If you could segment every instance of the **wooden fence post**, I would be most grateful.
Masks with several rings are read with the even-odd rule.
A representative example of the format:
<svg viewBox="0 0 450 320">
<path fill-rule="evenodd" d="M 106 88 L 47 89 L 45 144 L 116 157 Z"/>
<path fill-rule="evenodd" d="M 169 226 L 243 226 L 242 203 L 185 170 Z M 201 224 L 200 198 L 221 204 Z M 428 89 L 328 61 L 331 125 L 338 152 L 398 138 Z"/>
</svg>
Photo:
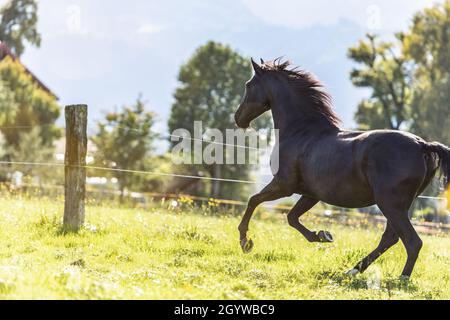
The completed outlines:
<svg viewBox="0 0 450 320">
<path fill-rule="evenodd" d="M 66 133 L 65 168 L 65 191 L 64 224 L 65 229 L 72 231 L 77 231 L 84 224 L 85 214 L 85 193 L 86 171 L 87 135 L 87 105 L 71 105 L 65 107 Z"/>
</svg>

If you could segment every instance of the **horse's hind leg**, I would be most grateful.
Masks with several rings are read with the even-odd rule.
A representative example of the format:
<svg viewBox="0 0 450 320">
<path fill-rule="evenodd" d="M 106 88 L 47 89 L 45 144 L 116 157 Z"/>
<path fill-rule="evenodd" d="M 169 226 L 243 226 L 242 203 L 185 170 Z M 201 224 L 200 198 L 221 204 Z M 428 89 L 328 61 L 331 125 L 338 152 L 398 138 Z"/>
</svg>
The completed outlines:
<svg viewBox="0 0 450 320">
<path fill-rule="evenodd" d="M 422 240 L 420 238 L 411 223 L 409 219 L 407 211 L 399 212 L 391 211 L 387 211 L 389 216 L 388 220 L 392 225 L 395 231 L 398 235 L 402 241 L 404 245 L 407 252 L 407 259 L 406 263 L 402 272 L 402 276 L 410 277 L 423 244 Z"/>
<path fill-rule="evenodd" d="M 387 223 L 385 229 L 378 247 L 367 256 L 363 259 L 352 269 L 347 272 L 347 274 L 353 275 L 364 272 L 374 261 L 390 248 L 398 242 L 399 237 L 394 230 L 390 224 L 391 223 Z"/>
<path fill-rule="evenodd" d="M 401 240 L 407 252 L 407 260 L 402 273 L 402 276 L 410 277 L 422 246 L 422 241 L 413 227 L 409 218 L 408 212 L 415 197 L 417 191 L 412 191 L 411 185 L 415 185 L 411 183 L 401 187 L 395 188 L 395 192 L 386 192 L 377 196 L 377 204 L 387 219 L 388 223 Z M 420 187 L 421 183 L 416 184 Z M 415 190 L 418 190 L 418 186 Z"/>
<path fill-rule="evenodd" d="M 261 192 L 251 197 L 248 203 L 247 208 L 244 215 L 238 228 L 240 235 L 240 243 L 242 250 L 246 253 L 250 252 L 253 248 L 253 244 L 252 240 L 247 238 L 247 234 L 249 227 L 249 223 L 254 211 L 258 205 L 264 202 L 269 201 L 276 200 L 283 197 L 291 195 L 284 191 L 276 181 L 277 180 L 272 180 Z"/>
<path fill-rule="evenodd" d="M 326 231 L 315 232 L 311 231 L 301 224 L 299 220 L 300 216 L 305 213 L 318 203 L 318 200 L 313 199 L 305 196 L 302 196 L 300 199 L 287 215 L 287 218 L 290 225 L 297 230 L 310 242 L 333 242 L 333 239 L 330 233 Z"/>
</svg>

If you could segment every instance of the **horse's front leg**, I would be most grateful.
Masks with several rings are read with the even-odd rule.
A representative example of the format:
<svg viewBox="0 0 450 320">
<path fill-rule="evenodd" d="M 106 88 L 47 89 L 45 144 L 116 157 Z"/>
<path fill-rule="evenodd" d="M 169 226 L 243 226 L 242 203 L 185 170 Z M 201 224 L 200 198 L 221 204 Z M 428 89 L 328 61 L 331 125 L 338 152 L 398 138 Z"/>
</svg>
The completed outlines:
<svg viewBox="0 0 450 320">
<path fill-rule="evenodd" d="M 254 211 L 258 205 L 264 202 L 276 200 L 289 195 L 286 191 L 283 191 L 279 184 L 275 180 L 271 180 L 273 181 L 265 187 L 261 192 L 251 197 L 248 203 L 247 208 L 240 224 L 238 228 L 240 235 L 240 244 L 242 249 L 245 254 L 251 251 L 253 247 L 253 241 L 247 238 L 247 234 L 249 227 L 249 223 Z"/>
<path fill-rule="evenodd" d="M 290 225 L 297 230 L 310 242 L 333 242 L 333 238 L 331 234 L 327 231 L 323 231 L 315 232 L 308 230 L 304 225 L 300 223 L 299 219 L 301 215 L 305 213 L 318 203 L 318 200 L 313 199 L 303 195 L 300 199 L 287 215 L 287 218 Z"/>
</svg>

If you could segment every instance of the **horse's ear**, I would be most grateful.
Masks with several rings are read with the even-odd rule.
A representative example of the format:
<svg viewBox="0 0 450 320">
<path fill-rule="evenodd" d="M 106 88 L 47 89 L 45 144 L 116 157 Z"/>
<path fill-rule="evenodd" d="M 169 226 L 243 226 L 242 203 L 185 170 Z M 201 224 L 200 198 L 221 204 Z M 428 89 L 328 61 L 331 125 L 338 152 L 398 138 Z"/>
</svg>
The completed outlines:
<svg viewBox="0 0 450 320">
<path fill-rule="evenodd" d="M 251 60 L 251 61 L 255 74 L 259 75 L 262 74 L 263 70 L 253 59 L 252 57 Z"/>
<path fill-rule="evenodd" d="M 265 62 L 264 61 L 261 57 L 260 59 L 261 65 L 264 65 Z"/>
</svg>

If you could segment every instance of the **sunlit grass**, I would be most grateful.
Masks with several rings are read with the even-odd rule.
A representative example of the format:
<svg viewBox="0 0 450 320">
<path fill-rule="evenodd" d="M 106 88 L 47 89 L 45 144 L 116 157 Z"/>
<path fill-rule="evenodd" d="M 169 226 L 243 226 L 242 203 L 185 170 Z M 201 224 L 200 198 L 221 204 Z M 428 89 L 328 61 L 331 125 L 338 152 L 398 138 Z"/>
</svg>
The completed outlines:
<svg viewBox="0 0 450 320">
<path fill-rule="evenodd" d="M 63 233 L 60 225 L 63 209 L 62 199 L 32 199 L 15 196 L 1 198 L 0 216 L 0 298 L 7 299 L 254 299 L 450 299 L 450 238 L 423 236 L 424 246 L 411 281 L 407 283 L 397 280 L 406 258 L 400 243 L 388 252 L 365 273 L 353 279 L 343 274 L 376 245 L 382 231 L 377 229 L 363 230 L 333 224 L 326 227 L 336 238 L 334 244 L 309 244 L 281 218 L 276 218 L 266 213 L 251 222 L 251 234 L 255 243 L 255 250 L 249 255 L 242 254 L 237 239 L 238 218 L 216 212 L 217 208 L 195 208 L 189 203 L 170 209 L 167 204 L 149 209 L 129 209 L 105 204 L 87 206 L 87 226 L 77 234 Z M 306 222 L 313 230 L 321 228 L 313 218 Z"/>
</svg>

